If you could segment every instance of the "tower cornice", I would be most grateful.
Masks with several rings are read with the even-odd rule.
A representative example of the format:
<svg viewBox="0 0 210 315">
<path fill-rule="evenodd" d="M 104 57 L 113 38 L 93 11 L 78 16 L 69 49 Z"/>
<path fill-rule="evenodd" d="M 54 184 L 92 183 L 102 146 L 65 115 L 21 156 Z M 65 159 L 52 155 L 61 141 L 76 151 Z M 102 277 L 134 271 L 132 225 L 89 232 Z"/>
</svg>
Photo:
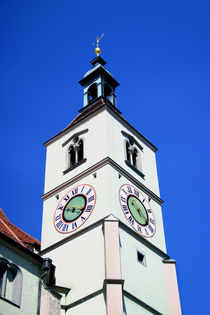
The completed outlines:
<svg viewBox="0 0 210 315">
<path fill-rule="evenodd" d="M 107 165 L 109 165 L 116 169 L 118 172 L 138 187 L 144 192 L 152 199 L 156 202 L 161 205 L 163 202 L 163 200 L 143 184 L 134 177 L 117 163 L 107 156 L 106 158 L 93 165 L 84 171 L 83 171 L 65 182 L 51 190 L 47 192 L 43 195 L 40 197 L 44 200 L 45 200 L 58 193 L 64 189 L 72 185 L 83 178 L 91 174 L 92 174 L 99 169 Z"/>
</svg>

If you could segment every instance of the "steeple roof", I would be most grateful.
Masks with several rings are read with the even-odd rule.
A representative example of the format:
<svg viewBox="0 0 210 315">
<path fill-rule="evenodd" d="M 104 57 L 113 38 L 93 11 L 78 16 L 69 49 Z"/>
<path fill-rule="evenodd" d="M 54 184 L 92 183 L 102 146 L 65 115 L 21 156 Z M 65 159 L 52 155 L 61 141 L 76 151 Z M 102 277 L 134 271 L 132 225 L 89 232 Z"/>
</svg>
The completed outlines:
<svg viewBox="0 0 210 315">
<path fill-rule="evenodd" d="M 113 86 L 113 88 L 115 88 L 120 85 L 119 84 L 114 78 L 108 70 L 104 68 L 104 66 L 106 63 L 106 61 L 99 56 L 95 58 L 90 62 L 93 66 L 93 68 L 86 72 L 83 78 L 79 82 L 83 87 L 90 82 L 95 78 L 99 76 L 103 76 L 103 79 L 107 82 Z"/>
</svg>

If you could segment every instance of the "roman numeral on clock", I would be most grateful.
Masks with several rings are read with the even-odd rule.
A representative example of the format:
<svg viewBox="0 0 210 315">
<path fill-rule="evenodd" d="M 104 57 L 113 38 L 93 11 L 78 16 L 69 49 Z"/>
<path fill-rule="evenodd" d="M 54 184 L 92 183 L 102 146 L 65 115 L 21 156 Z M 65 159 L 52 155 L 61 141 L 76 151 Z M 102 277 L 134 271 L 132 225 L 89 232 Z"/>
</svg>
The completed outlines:
<svg viewBox="0 0 210 315">
<path fill-rule="evenodd" d="M 86 212 L 90 212 L 92 210 L 93 206 L 92 205 L 88 205 L 86 210 L 84 211 Z"/>
<path fill-rule="evenodd" d="M 67 194 L 64 198 L 65 201 L 68 201 L 70 198 Z"/>
<path fill-rule="evenodd" d="M 120 196 L 121 202 L 122 200 L 125 204 L 126 203 L 126 199 L 124 197 Z"/>
<path fill-rule="evenodd" d="M 87 195 L 93 190 L 91 188 L 87 191 L 86 195 Z"/>
<path fill-rule="evenodd" d="M 126 205 L 122 205 L 123 211 L 124 209 L 125 214 L 128 214 L 129 213 L 128 209 Z"/>
<path fill-rule="evenodd" d="M 78 193 L 78 188 L 74 188 L 76 189 L 72 190 L 72 195 L 74 195 Z"/>
<path fill-rule="evenodd" d="M 130 216 L 128 219 L 131 223 L 133 226 L 134 224 L 134 219 Z"/>
<path fill-rule="evenodd" d="M 150 221 L 154 226 L 155 223 L 153 219 L 152 218 L 149 219 Z"/>
<path fill-rule="evenodd" d="M 149 224 L 148 228 L 151 232 L 152 234 L 154 231 L 154 230 L 152 226 L 150 225 Z"/>
<path fill-rule="evenodd" d="M 67 230 L 68 232 L 68 224 L 64 224 L 63 229 L 62 227 L 62 231 L 66 232 Z"/>
<path fill-rule="evenodd" d="M 140 226 L 138 224 L 137 227 L 138 232 L 142 233 L 142 230 Z"/>
<path fill-rule="evenodd" d="M 60 214 L 55 217 L 55 221 L 59 221 L 57 220 L 61 219 L 61 214 Z"/>
<path fill-rule="evenodd" d="M 93 201 L 95 197 L 94 196 L 93 194 L 92 196 L 88 198 L 88 202 L 89 202 Z"/>
<path fill-rule="evenodd" d="M 77 223 L 75 222 L 73 222 L 72 225 L 72 229 L 75 229 L 77 227 Z"/>
<path fill-rule="evenodd" d="M 60 230 L 64 224 L 61 219 L 56 225 L 56 227 Z"/>
<path fill-rule="evenodd" d="M 132 190 L 130 186 L 127 186 L 128 193 L 132 193 Z"/>
</svg>

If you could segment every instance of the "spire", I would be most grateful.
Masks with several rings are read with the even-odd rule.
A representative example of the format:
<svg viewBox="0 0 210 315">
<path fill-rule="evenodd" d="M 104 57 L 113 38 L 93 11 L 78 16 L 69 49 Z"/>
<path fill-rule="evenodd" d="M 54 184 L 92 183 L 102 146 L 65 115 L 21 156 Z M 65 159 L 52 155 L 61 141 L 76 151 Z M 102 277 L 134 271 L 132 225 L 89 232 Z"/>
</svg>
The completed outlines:
<svg viewBox="0 0 210 315">
<path fill-rule="evenodd" d="M 106 65 L 106 61 L 100 57 L 101 50 L 99 46 L 99 42 L 104 34 L 99 38 L 97 36 L 97 47 L 95 48 L 95 52 L 97 56 L 90 62 L 93 66 L 84 76 L 79 82 L 82 85 L 83 89 L 84 102 L 83 105 L 84 107 L 88 106 L 92 106 L 95 100 L 102 97 L 107 100 L 112 104 L 110 105 L 116 106 L 116 100 L 115 89 L 119 84 L 110 73 L 103 67 Z"/>
<path fill-rule="evenodd" d="M 96 42 L 97 40 L 96 44 L 95 53 L 98 57 L 101 53 L 101 50 L 99 46 L 99 42 L 104 35 L 104 32 L 100 37 L 99 39 L 97 35 L 97 39 Z"/>
</svg>

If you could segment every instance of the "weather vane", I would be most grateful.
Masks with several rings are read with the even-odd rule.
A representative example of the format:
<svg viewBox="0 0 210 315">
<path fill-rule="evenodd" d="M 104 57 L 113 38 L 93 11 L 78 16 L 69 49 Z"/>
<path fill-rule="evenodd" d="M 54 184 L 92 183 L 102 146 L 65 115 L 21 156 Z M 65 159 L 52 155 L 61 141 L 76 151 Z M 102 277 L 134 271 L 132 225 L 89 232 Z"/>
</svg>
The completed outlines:
<svg viewBox="0 0 210 315">
<path fill-rule="evenodd" d="M 96 44 L 95 53 L 98 57 L 101 53 L 101 50 L 99 46 L 99 42 L 104 35 L 104 32 L 98 39 L 98 35 L 97 37 Z"/>
</svg>

